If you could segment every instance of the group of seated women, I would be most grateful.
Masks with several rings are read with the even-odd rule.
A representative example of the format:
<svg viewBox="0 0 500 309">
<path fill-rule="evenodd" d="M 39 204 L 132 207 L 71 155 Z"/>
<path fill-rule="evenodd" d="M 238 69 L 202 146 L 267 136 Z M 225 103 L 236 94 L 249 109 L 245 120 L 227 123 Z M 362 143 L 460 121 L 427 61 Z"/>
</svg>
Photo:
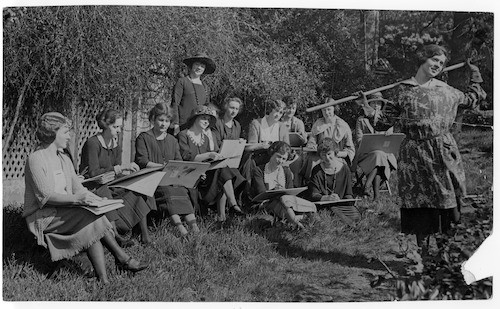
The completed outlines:
<svg viewBox="0 0 500 309">
<path fill-rule="evenodd" d="M 109 109 L 99 113 L 96 120 L 102 131 L 84 142 L 79 170 L 83 177 L 92 179 L 83 185 L 74 168 L 72 160 L 64 151 L 69 141 L 70 121 L 60 113 L 50 112 L 40 118 L 37 135 L 41 145 L 30 155 L 26 165 L 26 196 L 24 214 L 31 232 L 37 237 L 39 244 L 48 248 L 53 260 L 68 258 L 85 249 L 99 278 L 107 282 L 102 242 L 115 257 L 118 268 L 134 272 L 144 269 L 149 266 L 130 257 L 122 248 L 134 245 L 134 241 L 123 236 L 137 225 L 141 233 L 140 241 L 145 245 L 151 242 L 147 224 L 147 216 L 152 209 L 166 212 L 182 236 L 200 231 L 194 213 L 206 214 L 209 209 L 215 209 L 218 221 L 226 221 L 226 205 L 231 215 L 244 216 L 249 209 L 265 209 L 278 218 L 286 220 L 299 228 L 304 228 L 300 221 L 304 214 L 316 212 L 315 202 L 353 198 L 350 164 L 355 153 L 350 130 L 346 123 L 335 115 L 332 106 L 323 110 L 323 117 L 314 123 L 312 135 L 308 137 L 307 145 L 318 150 L 299 159 L 287 142 L 290 130 L 298 130 L 306 143 L 304 124 L 294 116 L 295 104 L 287 105 L 279 100 L 271 102 L 267 115 L 250 123 L 248 141 L 241 138 L 241 126 L 235 118 L 242 107 L 242 101 L 236 97 L 225 101 L 222 116 L 218 117 L 215 109 L 207 105 L 200 105 L 188 119 L 184 129 L 174 136 L 168 132 L 173 116 L 168 104 L 156 104 L 149 112 L 150 130 L 140 133 L 136 139 L 135 161 L 129 164 L 122 164 L 120 143 L 118 138 L 123 122 L 122 116 L 117 110 Z M 207 171 L 201 178 L 196 188 L 187 188 L 180 186 L 158 186 L 154 198 L 132 191 L 108 186 L 109 174 L 112 178 L 147 167 L 163 166 L 170 160 L 203 161 L 220 159 L 219 149 L 224 139 L 238 140 L 247 146 L 239 169 L 226 167 Z M 295 176 L 304 177 L 300 184 L 309 187 L 302 196 L 282 195 L 249 207 L 241 205 L 243 190 L 252 198 L 264 191 L 296 187 Z M 123 200 L 123 207 L 98 216 L 76 205 L 86 205 L 105 198 Z M 387 177 L 384 169 L 378 176 Z M 296 166 L 292 165 L 303 160 Z"/>
<path fill-rule="evenodd" d="M 353 198 L 351 169 L 355 151 L 351 130 L 345 121 L 335 115 L 335 106 L 322 109 L 322 117 L 312 124 L 312 133 L 306 134 L 304 122 L 295 116 L 297 105 L 292 97 L 266 101 L 266 115 L 249 123 L 247 140 L 241 137 L 241 125 L 235 118 L 242 108 L 243 102 L 238 98 L 229 98 L 224 102 L 222 114 L 218 117 L 216 109 L 208 103 L 208 91 L 199 78 L 203 74 L 211 74 L 215 69 L 215 64 L 204 54 L 184 60 L 189 69 L 189 75 L 179 80 L 174 89 L 172 107 L 163 103 L 156 104 L 149 112 L 150 129 L 138 135 L 135 142 L 135 160 L 131 163 L 122 163 L 122 146 L 118 139 L 123 123 L 122 113 L 113 109 L 107 109 L 98 114 L 96 119 L 101 132 L 86 141 L 81 154 L 81 163 L 77 175 L 71 158 L 66 150 L 70 137 L 71 121 L 61 114 L 52 111 L 40 117 L 37 134 L 39 145 L 27 160 L 25 174 L 26 186 L 24 216 L 39 245 L 47 247 L 53 261 L 71 257 L 85 250 L 99 279 L 107 283 L 103 245 L 113 254 L 118 269 L 135 272 L 148 268 L 148 264 L 134 259 L 122 249 L 136 244 L 133 238 L 124 237 L 136 226 L 140 231 L 140 242 L 145 245 L 152 243 L 148 230 L 147 217 L 151 210 L 166 212 L 182 236 L 199 231 L 195 213 L 205 215 L 213 208 L 219 221 L 225 222 L 227 213 L 243 217 L 250 209 L 264 209 L 278 218 L 286 220 L 300 229 L 305 228 L 300 221 L 304 214 L 316 212 L 315 202 Z M 246 144 L 240 166 L 236 168 L 225 167 L 206 171 L 194 189 L 181 186 L 157 186 L 154 198 L 126 189 L 107 186 L 108 180 L 148 167 L 160 167 L 172 160 L 178 160 L 202 162 L 222 159 L 219 150 L 224 140 L 236 140 Z M 378 189 L 381 179 L 387 179 L 396 162 L 384 153 L 369 153 L 355 162 L 368 177 L 365 193 L 369 195 L 368 187 L 373 183 L 374 197 L 378 197 Z M 356 141 L 364 134 L 376 132 L 382 99 L 378 97 L 368 100 L 361 95 L 366 114 L 358 120 L 356 127 Z M 124 206 L 98 216 L 79 206 L 89 205 L 104 199 L 121 199 Z M 252 203 L 252 198 L 266 191 L 294 187 L 308 187 L 300 196 L 285 194 L 245 206 L 243 200 Z M 302 145 L 315 152 L 304 152 L 289 145 L 290 132 L 297 133 Z M 83 186 L 81 178 L 92 178 Z"/>
</svg>

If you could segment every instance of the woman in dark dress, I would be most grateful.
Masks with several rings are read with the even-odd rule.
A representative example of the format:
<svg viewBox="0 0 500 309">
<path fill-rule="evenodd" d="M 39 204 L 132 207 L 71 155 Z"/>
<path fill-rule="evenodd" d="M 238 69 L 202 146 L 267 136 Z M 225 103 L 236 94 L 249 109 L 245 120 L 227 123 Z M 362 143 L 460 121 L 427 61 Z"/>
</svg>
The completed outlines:
<svg viewBox="0 0 500 309">
<path fill-rule="evenodd" d="M 98 126 L 102 129 L 102 132 L 88 139 L 85 144 L 82 151 L 82 161 L 80 167 L 80 171 L 87 170 L 84 176 L 89 177 L 93 177 L 101 175 L 101 177 L 87 184 L 87 187 L 98 195 L 103 197 L 120 199 L 124 200 L 125 207 L 121 208 L 117 210 L 117 218 L 112 218 L 118 232 L 125 233 L 131 230 L 135 225 L 139 224 L 141 232 L 141 242 L 146 244 L 151 242 L 147 227 L 147 214 L 152 210 L 156 210 L 156 204 L 154 198 L 145 196 L 125 189 L 111 188 L 105 185 L 107 176 L 110 173 L 117 177 L 128 171 L 135 171 L 140 170 L 136 163 L 126 164 L 122 164 L 121 155 L 121 145 L 118 144 L 118 135 L 121 130 L 123 120 L 118 111 L 112 109 L 108 109 L 99 114 L 97 117 Z"/>
<path fill-rule="evenodd" d="M 184 130 L 179 133 L 179 143 L 181 155 L 184 160 L 201 162 L 206 161 L 212 161 L 221 159 L 221 155 L 217 152 L 219 149 L 217 139 L 213 131 L 208 131 L 212 136 L 211 140 L 205 133 L 210 126 L 214 127 L 216 121 L 215 110 L 207 106 L 200 106 L 195 115 L 190 118 L 189 122 L 189 129 Z M 235 193 L 242 189 L 246 180 L 238 173 L 227 167 L 207 171 L 205 181 L 197 187 L 201 194 L 203 203 L 207 205 L 218 203 L 218 220 L 223 221 L 226 219 L 225 212 L 226 198 L 231 206 L 230 211 L 238 215 L 244 215 L 244 214 L 237 202 Z M 202 212 L 206 212 L 203 207 Z"/>
<path fill-rule="evenodd" d="M 216 68 L 215 62 L 204 53 L 199 53 L 192 57 L 184 59 L 184 63 L 189 69 L 188 75 L 178 79 L 174 87 L 172 97 L 172 101 L 171 105 L 173 110 L 173 118 L 171 126 L 172 126 L 174 135 L 177 135 L 180 131 L 188 128 L 187 123 L 188 119 L 193 116 L 200 105 L 209 105 L 209 88 L 201 81 L 201 76 L 205 74 L 212 74 Z"/>
<path fill-rule="evenodd" d="M 466 193 L 464 168 L 457 144 L 450 130 L 454 122 L 458 108 L 474 108 L 480 100 L 485 98 L 486 94 L 480 85 L 482 78 L 477 67 L 469 63 L 470 81 L 468 88 L 464 93 L 435 78 L 443 71 L 449 53 L 440 45 L 426 45 L 418 52 L 419 64 L 416 75 L 410 79 L 401 82 L 397 89 L 397 97 L 385 105 L 385 115 L 379 122 L 384 125 L 393 125 L 397 123 L 400 130 L 407 136 L 400 146 L 398 170 L 398 187 L 401 200 L 401 228 L 403 233 L 416 235 L 417 245 L 425 252 L 429 243 L 430 235 L 434 233 L 444 233 L 449 229 L 451 222 L 459 222 L 462 198 Z"/>
<path fill-rule="evenodd" d="M 241 125 L 235 118 L 239 113 L 244 103 L 238 97 L 234 97 L 226 100 L 226 101 L 223 107 L 224 113 L 221 118 L 218 118 L 215 125 L 215 132 L 221 144 L 224 139 L 231 140 L 239 140 L 241 133 Z"/>
<path fill-rule="evenodd" d="M 135 161 L 140 168 L 164 166 L 170 160 L 182 160 L 178 140 L 167 132 L 170 125 L 172 115 L 167 104 L 158 103 L 149 111 L 149 122 L 153 124 L 153 128 L 140 134 L 136 140 L 136 148 Z M 177 227 L 182 236 L 189 234 L 181 220 L 180 215 L 183 215 L 186 222 L 193 232 L 199 232 L 190 195 L 190 190 L 182 186 L 158 186 L 155 194 L 160 200 L 158 207 L 160 208 L 165 207 L 170 216 L 172 221 Z"/>
</svg>

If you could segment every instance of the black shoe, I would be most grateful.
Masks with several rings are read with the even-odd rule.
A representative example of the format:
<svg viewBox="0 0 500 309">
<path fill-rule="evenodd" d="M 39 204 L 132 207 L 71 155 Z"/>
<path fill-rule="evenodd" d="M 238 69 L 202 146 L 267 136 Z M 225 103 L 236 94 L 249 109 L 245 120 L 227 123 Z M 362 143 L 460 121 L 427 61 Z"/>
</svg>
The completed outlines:
<svg viewBox="0 0 500 309">
<path fill-rule="evenodd" d="M 237 216 L 246 216 L 246 213 L 242 211 L 240 207 L 238 205 L 234 205 L 230 208 L 229 209 L 229 213 Z"/>
<path fill-rule="evenodd" d="M 115 238 L 120 247 L 125 248 L 131 247 L 135 245 L 135 241 L 132 239 L 126 239 L 120 236 L 116 236 Z"/>
<path fill-rule="evenodd" d="M 149 264 L 144 262 L 138 262 L 140 263 L 136 266 L 132 266 L 131 261 L 132 263 L 133 257 L 128 257 L 130 258 L 126 261 L 122 263 L 117 260 L 115 261 L 116 269 L 119 271 L 128 271 L 134 273 L 141 271 L 149 267 Z"/>
</svg>

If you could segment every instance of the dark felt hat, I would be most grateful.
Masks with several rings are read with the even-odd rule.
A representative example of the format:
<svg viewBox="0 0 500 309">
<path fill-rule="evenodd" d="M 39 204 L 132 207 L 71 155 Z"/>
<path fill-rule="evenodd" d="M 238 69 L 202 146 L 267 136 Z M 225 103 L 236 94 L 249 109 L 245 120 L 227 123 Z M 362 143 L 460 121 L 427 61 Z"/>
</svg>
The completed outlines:
<svg viewBox="0 0 500 309">
<path fill-rule="evenodd" d="M 217 118 L 216 119 L 217 112 L 214 108 L 208 105 L 200 105 L 196 110 L 194 114 L 188 119 L 186 123 L 190 125 L 188 126 L 191 127 L 198 116 L 206 115 L 211 116 L 210 119 L 210 123 L 212 127 L 215 123 Z"/>
<path fill-rule="evenodd" d="M 210 58 L 208 57 L 206 53 L 201 52 L 189 58 L 184 59 L 183 62 L 185 64 L 190 68 L 194 62 L 199 62 L 205 64 L 206 68 L 205 69 L 204 74 L 212 74 L 216 70 L 216 66 L 214 61 Z"/>
</svg>

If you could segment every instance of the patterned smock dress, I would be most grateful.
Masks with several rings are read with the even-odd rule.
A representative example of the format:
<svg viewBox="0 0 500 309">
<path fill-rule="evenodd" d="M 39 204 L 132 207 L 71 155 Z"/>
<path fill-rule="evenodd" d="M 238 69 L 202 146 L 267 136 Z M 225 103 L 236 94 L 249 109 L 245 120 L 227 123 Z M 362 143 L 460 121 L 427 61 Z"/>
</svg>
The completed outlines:
<svg viewBox="0 0 500 309">
<path fill-rule="evenodd" d="M 398 179 L 399 194 L 401 198 L 401 225 L 403 233 L 416 233 L 429 234 L 437 232 L 445 232 L 449 227 L 451 221 L 458 221 L 462 196 L 466 195 L 465 176 L 461 157 L 457 144 L 450 131 L 456 116 L 458 107 L 471 108 L 475 107 L 479 100 L 486 96 L 482 88 L 477 84 L 471 84 L 467 92 L 462 92 L 437 79 L 432 79 L 421 86 L 413 78 L 401 83 L 396 100 L 392 103 L 388 103 L 385 111 L 388 122 L 392 124 L 398 122 L 402 133 L 407 135 L 401 146 L 399 154 Z"/>
</svg>

